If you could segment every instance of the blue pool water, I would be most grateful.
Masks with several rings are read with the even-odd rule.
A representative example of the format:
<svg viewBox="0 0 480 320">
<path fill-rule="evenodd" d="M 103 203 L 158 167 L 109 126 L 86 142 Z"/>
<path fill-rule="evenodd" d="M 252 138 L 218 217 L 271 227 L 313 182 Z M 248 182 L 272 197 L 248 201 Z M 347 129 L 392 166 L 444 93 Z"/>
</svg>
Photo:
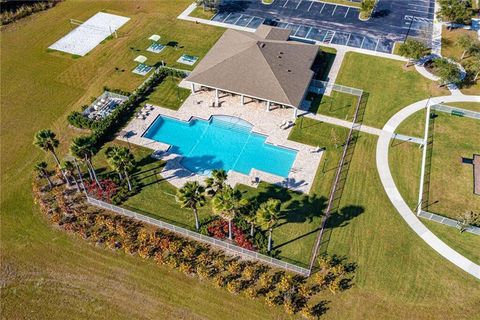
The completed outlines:
<svg viewBox="0 0 480 320">
<path fill-rule="evenodd" d="M 287 177 L 296 156 L 296 151 L 289 149 L 275 146 L 264 143 L 267 137 L 251 132 L 252 126 L 248 123 L 238 118 L 225 116 L 213 116 L 210 121 L 196 119 L 186 122 L 163 116 L 159 116 L 145 133 L 144 137 L 171 145 L 170 151 L 185 156 L 182 160 L 182 165 L 189 170 L 201 174 L 207 174 L 214 169 L 233 170 L 248 175 L 252 168 L 280 176 Z"/>
</svg>

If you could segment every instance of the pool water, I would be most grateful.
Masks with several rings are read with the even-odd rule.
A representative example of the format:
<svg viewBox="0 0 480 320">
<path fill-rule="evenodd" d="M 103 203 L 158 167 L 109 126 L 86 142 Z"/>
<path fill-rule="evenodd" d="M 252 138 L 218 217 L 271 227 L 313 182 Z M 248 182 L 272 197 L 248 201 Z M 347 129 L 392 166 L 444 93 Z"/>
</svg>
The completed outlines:
<svg viewBox="0 0 480 320">
<path fill-rule="evenodd" d="M 266 137 L 252 132 L 252 126 L 243 120 L 235 117 L 223 116 L 214 116 L 208 121 L 197 119 L 187 122 L 163 116 L 159 116 L 145 133 L 144 137 L 171 145 L 170 152 L 184 156 L 181 162 L 183 166 L 189 170 L 200 174 L 207 175 L 214 169 L 233 170 L 248 175 L 252 168 L 283 177 L 287 177 L 295 159 L 297 152 L 293 150 L 272 145 L 265 143 Z"/>
</svg>

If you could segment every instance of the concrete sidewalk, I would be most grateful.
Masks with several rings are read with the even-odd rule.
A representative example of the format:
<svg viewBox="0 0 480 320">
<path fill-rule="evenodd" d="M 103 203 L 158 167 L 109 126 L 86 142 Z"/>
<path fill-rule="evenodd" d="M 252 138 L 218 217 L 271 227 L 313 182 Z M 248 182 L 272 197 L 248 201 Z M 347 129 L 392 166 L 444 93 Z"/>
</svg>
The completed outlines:
<svg viewBox="0 0 480 320">
<path fill-rule="evenodd" d="M 460 268 L 480 280 L 480 265 L 471 261 L 450 247 L 441 240 L 426 227 L 409 207 L 398 190 L 391 173 L 389 166 L 389 150 L 391 135 L 404 120 L 417 111 L 424 109 L 428 100 L 422 100 L 404 108 L 392 117 L 384 127 L 377 144 L 376 155 L 376 159 L 377 169 L 383 186 L 390 200 L 398 212 L 413 231 L 422 238 L 425 242 L 442 256 Z M 456 102 L 480 102 L 480 97 L 476 96 L 443 96 L 430 99 L 430 105 L 441 103 Z"/>
</svg>

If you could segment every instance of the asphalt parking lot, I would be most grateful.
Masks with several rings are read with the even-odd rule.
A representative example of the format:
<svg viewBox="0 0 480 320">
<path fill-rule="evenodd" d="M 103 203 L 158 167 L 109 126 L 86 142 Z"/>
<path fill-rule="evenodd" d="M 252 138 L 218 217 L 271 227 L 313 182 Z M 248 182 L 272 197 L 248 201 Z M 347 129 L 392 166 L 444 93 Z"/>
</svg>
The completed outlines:
<svg viewBox="0 0 480 320">
<path fill-rule="evenodd" d="M 260 0 L 224 0 L 221 5 L 219 11 L 211 20 L 251 28 L 256 28 L 263 23 L 291 29 L 292 35 L 297 38 L 360 48 L 375 51 L 392 53 L 394 41 L 402 41 L 407 37 L 414 37 L 430 40 L 434 14 L 434 0 L 379 0 L 370 21 L 362 21 L 358 19 L 359 9 L 354 7 L 309 0 L 276 0 L 270 5 L 263 5 Z"/>
</svg>

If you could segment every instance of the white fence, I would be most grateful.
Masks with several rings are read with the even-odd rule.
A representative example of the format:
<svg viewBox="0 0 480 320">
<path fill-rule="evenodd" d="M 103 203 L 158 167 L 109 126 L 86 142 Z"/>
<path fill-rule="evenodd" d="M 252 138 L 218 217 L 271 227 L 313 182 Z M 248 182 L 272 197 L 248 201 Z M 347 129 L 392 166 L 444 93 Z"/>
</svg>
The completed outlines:
<svg viewBox="0 0 480 320">
<path fill-rule="evenodd" d="M 156 226 L 176 233 L 189 238 L 215 246 L 232 254 L 239 255 L 248 259 L 252 259 L 280 268 L 306 276 L 310 276 L 310 272 L 308 269 L 286 262 L 249 250 L 228 243 L 208 236 L 203 235 L 193 231 L 159 220 L 152 218 L 118 206 L 112 205 L 102 201 L 92 198 L 87 195 L 87 201 L 91 204 L 140 221 L 151 224 Z"/>
<path fill-rule="evenodd" d="M 332 90 L 357 96 L 357 97 L 361 97 L 363 93 L 363 90 L 346 86 L 340 85 L 333 83 L 319 80 L 313 79 L 310 84 L 309 91 L 312 92 L 319 94 L 324 92 L 328 89 L 327 88 Z"/>
</svg>

